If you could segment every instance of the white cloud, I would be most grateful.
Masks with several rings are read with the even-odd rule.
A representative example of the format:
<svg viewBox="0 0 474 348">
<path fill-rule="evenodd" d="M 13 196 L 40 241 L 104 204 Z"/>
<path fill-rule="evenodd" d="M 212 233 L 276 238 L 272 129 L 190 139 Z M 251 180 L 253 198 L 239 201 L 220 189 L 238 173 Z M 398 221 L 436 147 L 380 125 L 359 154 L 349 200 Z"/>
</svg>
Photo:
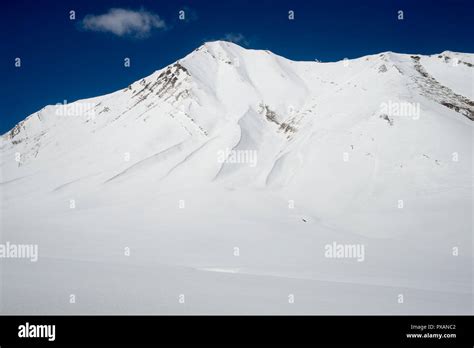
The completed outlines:
<svg viewBox="0 0 474 348">
<path fill-rule="evenodd" d="M 110 32 L 118 36 L 131 36 L 141 38 L 147 37 L 153 28 L 162 29 L 166 29 L 166 22 L 160 18 L 157 14 L 141 9 L 137 11 L 118 8 L 112 8 L 107 13 L 100 15 L 86 15 L 82 22 L 82 27 L 87 30 L 93 31 Z"/>
<path fill-rule="evenodd" d="M 248 45 L 249 43 L 249 42 L 242 33 L 226 33 L 223 37 L 222 39 L 228 41 L 241 45 Z"/>
</svg>

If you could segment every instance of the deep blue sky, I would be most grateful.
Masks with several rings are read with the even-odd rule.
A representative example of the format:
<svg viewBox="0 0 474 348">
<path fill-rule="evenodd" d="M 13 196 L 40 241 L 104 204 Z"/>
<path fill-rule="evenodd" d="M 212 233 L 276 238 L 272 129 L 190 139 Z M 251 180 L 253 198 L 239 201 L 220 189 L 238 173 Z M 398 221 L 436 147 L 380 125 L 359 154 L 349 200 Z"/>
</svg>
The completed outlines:
<svg viewBox="0 0 474 348">
<path fill-rule="evenodd" d="M 0 111 L 0 133 L 3 134 L 28 115 L 48 104 L 55 104 L 64 100 L 72 101 L 115 91 L 179 59 L 206 41 L 225 38 L 228 34 L 245 37 L 241 45 L 251 48 L 266 49 L 294 60 L 311 60 L 332 61 L 390 50 L 394 52 L 432 54 L 446 50 L 474 52 L 474 0 L 359 0 L 355 1 L 333 0 L 322 1 L 310 0 L 166 0 L 134 1 L 59 0 L 8 0 L 1 4 L 0 25 L 1 50 L 0 57 L 1 88 Z M 87 31 L 81 28 L 81 22 L 86 14 L 105 14 L 110 8 L 143 9 L 159 15 L 166 23 L 167 30 L 154 30 L 148 38 L 122 37 L 110 33 Z M 178 21 L 178 11 L 184 7 L 192 10 L 194 19 L 186 22 Z M 123 57 L 131 57 L 131 68 L 123 68 Z M 22 68 L 14 68 L 15 57 L 22 58 Z M 288 10 L 295 10 L 295 21 L 288 21 Z M 76 21 L 69 20 L 69 10 L 76 10 Z M 398 9 L 404 10 L 404 21 L 397 20 Z"/>
</svg>

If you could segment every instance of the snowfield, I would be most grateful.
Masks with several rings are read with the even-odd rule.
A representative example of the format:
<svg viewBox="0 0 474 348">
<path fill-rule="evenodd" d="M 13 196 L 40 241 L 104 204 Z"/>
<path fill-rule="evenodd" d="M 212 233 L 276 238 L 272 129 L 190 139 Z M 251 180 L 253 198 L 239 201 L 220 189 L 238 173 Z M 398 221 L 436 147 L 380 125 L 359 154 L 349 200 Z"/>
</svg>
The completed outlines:
<svg viewBox="0 0 474 348">
<path fill-rule="evenodd" d="M 0 257 L 0 314 L 473 314 L 473 183 L 474 54 L 450 52 L 427 56 L 388 52 L 332 63 L 291 61 L 267 51 L 248 50 L 228 42 L 218 41 L 204 44 L 184 58 L 116 92 L 64 105 L 48 106 L 31 115 L 0 139 L 0 243 L 38 244 L 39 260 Z"/>
</svg>

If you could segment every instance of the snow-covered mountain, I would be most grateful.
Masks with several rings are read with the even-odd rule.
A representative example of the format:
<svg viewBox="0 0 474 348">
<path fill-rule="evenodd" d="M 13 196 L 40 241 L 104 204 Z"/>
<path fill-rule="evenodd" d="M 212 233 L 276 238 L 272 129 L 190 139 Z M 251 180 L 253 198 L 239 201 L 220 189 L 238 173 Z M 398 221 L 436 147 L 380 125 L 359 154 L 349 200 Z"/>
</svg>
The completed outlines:
<svg viewBox="0 0 474 348">
<path fill-rule="evenodd" d="M 114 93 L 63 105 L 48 106 L 33 114 L 0 138 L 1 241 L 39 244 L 40 258 L 37 266 L 8 260 L 3 269 L 3 312 L 244 313 L 470 313 L 472 309 L 473 148 L 474 92 L 474 54 L 449 52 L 428 56 L 388 52 L 332 63 L 291 61 L 267 51 L 245 49 L 232 43 L 219 41 L 204 44 L 186 57 Z M 324 248 L 331 243 L 364 245 L 364 260 L 329 258 Z M 73 307 L 66 301 L 71 292 L 83 299 Z M 185 306 L 176 299 L 183 294 L 189 294 Z M 40 302 L 39 295 L 51 297 L 51 303 Z M 399 294 L 404 294 L 405 303 L 397 303 Z M 120 281 L 121 290 L 113 288 Z M 294 304 L 287 301 L 294 294 Z"/>
</svg>

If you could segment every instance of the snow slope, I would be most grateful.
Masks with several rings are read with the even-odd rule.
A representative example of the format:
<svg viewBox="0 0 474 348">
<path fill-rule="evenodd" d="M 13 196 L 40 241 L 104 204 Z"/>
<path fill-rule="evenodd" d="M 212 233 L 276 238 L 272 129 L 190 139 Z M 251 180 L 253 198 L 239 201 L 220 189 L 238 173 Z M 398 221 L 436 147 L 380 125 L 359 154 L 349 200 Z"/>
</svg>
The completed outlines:
<svg viewBox="0 0 474 348">
<path fill-rule="evenodd" d="M 474 94 L 474 54 L 447 52 L 431 56 L 412 55 L 389 52 L 334 63 L 294 62 L 267 51 L 248 50 L 231 43 L 219 41 L 204 44 L 186 57 L 117 92 L 64 105 L 48 106 L 26 118 L 0 139 L 1 241 L 39 244 L 40 261 L 2 259 L 2 312 L 7 313 L 360 313 L 472 313 L 473 144 Z M 324 246 L 334 243 L 365 245 L 365 260 L 326 258 Z M 78 296 L 76 304 L 69 304 L 70 293 Z M 187 298 L 184 304 L 179 301 L 181 293 Z M 405 302 L 398 303 L 400 293 Z"/>
</svg>

